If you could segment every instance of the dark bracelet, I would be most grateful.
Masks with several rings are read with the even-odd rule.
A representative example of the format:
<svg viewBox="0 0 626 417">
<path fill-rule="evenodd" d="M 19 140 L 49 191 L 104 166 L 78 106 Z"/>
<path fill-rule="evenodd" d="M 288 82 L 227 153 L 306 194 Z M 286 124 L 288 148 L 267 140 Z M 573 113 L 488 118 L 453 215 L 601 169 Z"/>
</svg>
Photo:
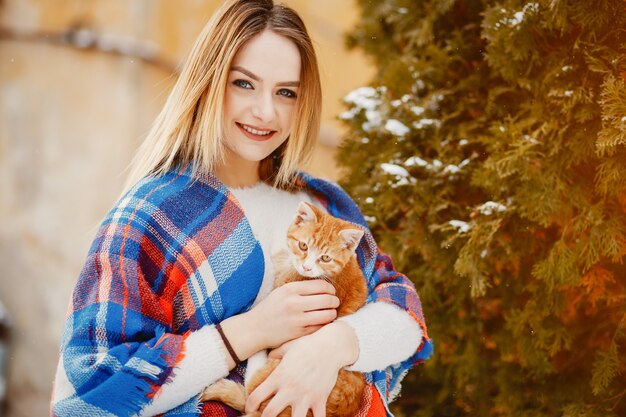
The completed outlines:
<svg viewBox="0 0 626 417">
<path fill-rule="evenodd" d="M 234 361 L 236 365 L 240 363 L 241 361 L 236 354 L 230 343 L 226 337 L 221 326 L 218 322 L 215 326 L 216 329 L 220 335 L 225 346 L 229 353 L 231 357 Z"/>
</svg>

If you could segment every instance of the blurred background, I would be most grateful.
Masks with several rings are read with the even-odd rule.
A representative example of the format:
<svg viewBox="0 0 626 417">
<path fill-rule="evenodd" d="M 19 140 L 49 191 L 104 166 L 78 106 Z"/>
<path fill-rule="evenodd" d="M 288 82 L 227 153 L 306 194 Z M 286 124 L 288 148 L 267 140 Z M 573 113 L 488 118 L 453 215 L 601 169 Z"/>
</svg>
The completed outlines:
<svg viewBox="0 0 626 417">
<path fill-rule="evenodd" d="M 215 0 L 0 0 L 0 196 L 0 304 L 0 373 L 5 373 L 0 384 L 0 398 L 4 392 L 8 401 L 3 415 L 11 417 L 48 416 L 51 387 L 57 360 L 59 340 L 70 295 L 98 224 L 117 198 L 125 178 L 127 165 L 162 105 L 177 76 L 176 70 L 219 1 Z M 374 70 L 359 52 L 345 50 L 344 32 L 358 19 L 358 10 L 352 0 L 285 0 L 303 16 L 316 45 L 322 73 L 324 93 L 323 125 L 318 148 L 309 170 L 320 176 L 337 178 L 337 170 L 333 157 L 343 130 L 337 116 L 342 110 L 341 97 L 371 79 Z M 1 363 L 6 356 L 6 369 Z"/>
</svg>

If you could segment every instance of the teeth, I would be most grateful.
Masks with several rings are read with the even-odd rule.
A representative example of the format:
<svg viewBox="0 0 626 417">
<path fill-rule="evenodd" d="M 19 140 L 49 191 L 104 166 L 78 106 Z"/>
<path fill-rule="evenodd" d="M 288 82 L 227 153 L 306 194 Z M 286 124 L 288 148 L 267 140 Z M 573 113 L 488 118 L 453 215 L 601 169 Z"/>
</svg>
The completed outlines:
<svg viewBox="0 0 626 417">
<path fill-rule="evenodd" d="M 250 133 L 257 135 L 264 136 L 269 134 L 273 131 L 269 130 L 257 130 L 250 127 L 242 124 L 243 129 Z"/>
</svg>

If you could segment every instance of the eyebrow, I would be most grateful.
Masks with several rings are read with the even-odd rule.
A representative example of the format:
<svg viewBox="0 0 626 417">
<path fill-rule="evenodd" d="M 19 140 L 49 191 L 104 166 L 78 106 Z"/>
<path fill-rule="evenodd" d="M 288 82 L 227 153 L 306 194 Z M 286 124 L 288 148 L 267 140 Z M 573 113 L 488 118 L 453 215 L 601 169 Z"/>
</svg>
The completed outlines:
<svg viewBox="0 0 626 417">
<path fill-rule="evenodd" d="M 246 75 L 256 81 L 260 81 L 260 78 L 253 73 L 240 66 L 233 66 L 230 71 L 237 71 L 242 73 Z M 300 83 L 299 81 L 289 81 L 285 82 L 280 82 L 276 84 L 279 86 L 284 86 L 299 87 Z"/>
</svg>

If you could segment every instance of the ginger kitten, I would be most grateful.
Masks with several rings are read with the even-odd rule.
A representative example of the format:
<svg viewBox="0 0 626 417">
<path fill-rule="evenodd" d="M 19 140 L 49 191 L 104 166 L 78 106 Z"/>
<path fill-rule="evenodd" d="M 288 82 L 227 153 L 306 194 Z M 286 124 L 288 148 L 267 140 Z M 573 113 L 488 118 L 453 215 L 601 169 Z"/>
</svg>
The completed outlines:
<svg viewBox="0 0 626 417">
<path fill-rule="evenodd" d="M 290 282 L 311 279 L 323 279 L 333 284 L 341 304 L 337 309 L 338 317 L 353 313 L 365 304 L 368 292 L 366 282 L 357 261 L 355 251 L 364 232 L 353 224 L 334 217 L 305 202 L 301 202 L 299 206 L 294 220 L 288 229 L 288 250 L 282 251 L 273 257 L 276 273 L 275 288 Z M 281 359 L 268 359 L 266 364 L 249 378 L 246 374 L 246 388 L 225 378 L 204 389 L 201 401 L 213 400 L 222 402 L 239 411 L 244 412 L 247 393 L 251 392 L 266 379 L 269 374 L 279 365 Z M 364 376 L 360 373 L 341 369 L 334 387 L 329 396 L 326 407 L 326 417 L 353 417 L 359 410 L 365 383 Z M 278 417 L 291 417 L 291 412 L 289 407 L 280 413 Z M 261 403 L 259 410 L 251 415 L 260 416 L 268 401 Z M 312 417 L 312 413 L 309 409 L 307 417 Z"/>
</svg>

